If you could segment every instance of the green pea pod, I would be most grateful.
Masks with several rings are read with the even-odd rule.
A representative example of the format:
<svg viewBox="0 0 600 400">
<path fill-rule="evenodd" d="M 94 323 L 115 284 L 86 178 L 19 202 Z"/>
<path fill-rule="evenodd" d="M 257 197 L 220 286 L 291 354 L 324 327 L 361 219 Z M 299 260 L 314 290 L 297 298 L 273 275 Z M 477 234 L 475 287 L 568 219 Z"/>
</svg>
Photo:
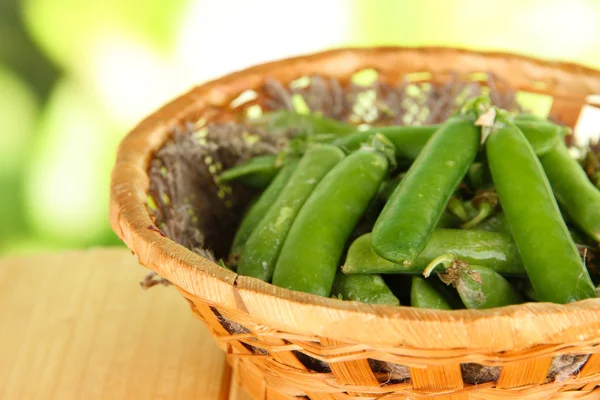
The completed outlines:
<svg viewBox="0 0 600 400">
<path fill-rule="evenodd" d="M 518 114 L 513 118 L 515 122 L 537 122 L 548 123 L 549 121 L 545 118 L 533 114 L 527 113 L 522 113 Z"/>
<path fill-rule="evenodd" d="M 378 216 L 385 203 L 389 198 L 393 192 L 400 182 L 404 174 L 400 174 L 395 177 L 384 182 L 381 187 L 378 194 L 379 201 L 383 203 L 377 211 L 377 216 Z M 451 209 L 450 203 L 449 202 L 448 211 L 443 212 L 442 216 L 438 222 L 436 229 L 447 228 L 457 228 L 461 220 L 457 216 L 449 212 Z M 465 220 L 469 220 L 468 219 L 467 215 L 464 215 Z M 453 212 L 457 211 L 456 209 L 452 209 Z"/>
<path fill-rule="evenodd" d="M 450 280 L 456 279 L 454 284 L 458 293 L 466 308 L 471 309 L 487 309 L 523 303 L 523 299 L 504 277 L 491 269 L 475 265 L 473 265 L 468 268 L 462 269 L 457 277 L 450 276 Z M 447 272 L 447 275 L 452 273 Z M 446 284 L 449 281 L 445 280 Z"/>
<path fill-rule="evenodd" d="M 277 174 L 281 166 L 277 161 L 277 155 L 266 155 L 255 157 L 241 164 L 236 165 L 222 172 L 219 176 L 219 180 L 224 183 L 234 181 L 238 181 L 253 187 L 262 188 L 267 186 Z"/>
<path fill-rule="evenodd" d="M 518 249 L 510 235 L 499 232 L 489 232 L 474 230 L 451 230 L 447 229 L 436 231 L 436 241 L 419 255 L 419 264 L 424 265 L 445 251 L 451 252 L 462 259 L 473 264 L 478 264 L 506 275 L 524 275 L 525 271 Z"/>
<path fill-rule="evenodd" d="M 377 132 L 385 136 L 392 142 L 396 149 L 396 157 L 411 160 L 415 160 L 421 152 L 430 139 L 442 125 L 426 125 L 424 126 L 389 126 L 373 128 L 362 131 L 358 131 L 343 137 L 336 139 L 333 143 L 343 148 L 347 151 L 355 151 L 372 136 Z M 519 119 L 516 123 L 520 127 L 538 155 L 544 154 L 555 146 L 568 132 L 567 128 L 561 127 L 546 120 L 537 120 Z"/>
<path fill-rule="evenodd" d="M 282 168 L 266 189 L 254 203 L 246 212 L 234 237 L 230 251 L 229 259 L 236 264 L 246 242 L 252 233 L 275 202 L 293 174 L 298 164 L 298 160 L 292 160 Z"/>
<path fill-rule="evenodd" d="M 396 149 L 396 156 L 402 158 L 413 160 L 417 157 L 429 140 L 441 125 L 427 125 L 425 126 L 389 126 L 373 128 L 353 133 L 344 137 L 338 139 L 333 143 L 349 151 L 355 151 L 372 136 L 377 133 L 382 134 L 390 140 Z"/>
<path fill-rule="evenodd" d="M 217 262 L 217 264 L 221 266 L 223 268 L 233 272 L 233 269 L 225 264 L 224 260 L 223 259 L 219 259 Z"/>
<path fill-rule="evenodd" d="M 493 185 L 490 172 L 486 162 L 474 162 L 471 166 L 467 174 L 467 177 L 470 188 L 474 191 L 482 189 L 487 189 Z"/>
<path fill-rule="evenodd" d="M 321 179 L 338 163 L 345 157 L 342 150 L 335 146 L 326 145 L 316 145 L 308 150 L 300 160 L 294 172 L 276 200 L 272 205 L 263 218 L 248 238 L 238 264 L 238 274 L 254 277 L 266 281 L 270 281 L 274 267 L 287 234 L 300 210 Z"/>
<path fill-rule="evenodd" d="M 352 125 L 341 122 L 337 120 L 313 114 L 302 114 L 286 110 L 278 110 L 270 112 L 264 114 L 260 117 L 250 120 L 251 124 L 263 125 L 268 129 L 274 130 L 281 129 L 293 129 L 300 134 L 309 134 L 332 133 L 340 135 L 349 134 L 356 131 L 356 127 Z"/>
<path fill-rule="evenodd" d="M 380 188 L 378 195 L 382 200 L 387 201 L 393 192 L 399 184 L 404 176 L 404 173 L 400 173 L 394 177 L 383 182 Z"/>
<path fill-rule="evenodd" d="M 451 253 L 461 259 L 474 264 L 476 263 L 493 269 L 499 273 L 511 275 L 524 275 L 525 273 L 517 248 L 509 235 L 501 233 L 471 230 L 449 229 L 439 229 L 434 231 L 424 250 L 420 253 L 413 264 L 407 267 L 402 264 L 392 262 L 378 255 L 372 247 L 372 234 L 365 234 L 358 238 L 350 245 L 342 270 L 347 274 L 366 274 L 370 273 L 391 274 L 420 274 L 427 265 L 440 255 Z"/>
<path fill-rule="evenodd" d="M 493 232 L 497 232 L 505 234 L 512 238 L 512 234 L 506 216 L 501 212 L 497 212 L 493 215 L 469 230 Z M 575 228 L 568 227 L 570 236 L 576 244 L 581 245 L 589 244 L 589 240 L 585 235 Z M 589 274 L 594 274 L 591 270 Z"/>
<path fill-rule="evenodd" d="M 277 261 L 273 278 L 273 284 L 280 287 L 325 296 L 329 295 L 345 244 L 369 203 L 376 194 L 388 170 L 388 158 L 382 153 L 371 148 L 364 147 L 348 156 L 333 168 L 319 184 L 302 208 L 290 230 Z"/>
<path fill-rule="evenodd" d="M 411 298 L 411 306 L 421 308 L 425 308 L 447 310 L 453 309 L 446 299 L 424 278 L 417 276 L 412 276 Z M 356 275 L 360 277 L 365 275 Z"/>
<path fill-rule="evenodd" d="M 424 277 L 428 278 L 437 266 L 442 265 L 446 272 L 442 274 L 438 273 L 439 278 L 446 284 L 455 287 L 464 305 L 470 309 L 487 309 L 522 303 L 523 300 L 514 287 L 506 279 L 496 272 L 491 269 L 475 265 L 471 266 L 466 262 L 456 257 L 452 254 L 444 254 L 433 260 L 425 269 L 423 273 Z"/>
<path fill-rule="evenodd" d="M 426 245 L 449 201 L 474 159 L 479 148 L 480 136 L 480 128 L 474 125 L 472 119 L 460 116 L 448 119 L 435 133 L 414 162 L 386 204 L 375 224 L 372 237 L 374 250 L 385 259 L 410 266 Z"/>
<path fill-rule="evenodd" d="M 594 286 L 563 219 L 543 169 L 531 146 L 518 128 L 500 113 L 486 141 L 486 149 L 489 165 L 499 198 L 511 228 L 512 235 L 517 246 L 529 278 L 540 300 L 558 303 L 563 303 L 596 297 Z"/>
<path fill-rule="evenodd" d="M 464 309 L 465 307 L 462 301 L 454 287 L 450 287 L 442 282 L 441 280 L 433 278 L 434 279 L 427 279 L 428 283 L 439 293 L 441 294 L 448 303 L 452 309 Z"/>
<path fill-rule="evenodd" d="M 346 300 L 350 300 L 362 302 L 370 304 L 379 304 L 396 306 L 400 305 L 400 302 L 383 280 L 381 276 L 375 274 L 365 275 L 346 275 L 338 271 L 333 285 L 332 292 L 333 297 L 337 297 Z"/>
<path fill-rule="evenodd" d="M 525 136 L 537 156 L 541 156 L 549 152 L 565 139 L 564 138 L 568 132 L 567 128 L 548 122 L 547 123 L 526 121 L 515 122 L 515 124 Z"/>
<path fill-rule="evenodd" d="M 449 201 L 447 206 L 447 210 L 453 215 L 457 217 L 461 222 L 465 222 L 469 220 L 469 217 L 465 208 L 464 202 L 456 196 L 452 196 Z"/>
<path fill-rule="evenodd" d="M 600 192 L 589 179 L 580 164 L 570 156 L 566 146 L 562 143 L 540 158 L 544 170 L 552 188 L 555 196 L 562 209 L 577 226 L 594 240 L 600 243 Z"/>
</svg>

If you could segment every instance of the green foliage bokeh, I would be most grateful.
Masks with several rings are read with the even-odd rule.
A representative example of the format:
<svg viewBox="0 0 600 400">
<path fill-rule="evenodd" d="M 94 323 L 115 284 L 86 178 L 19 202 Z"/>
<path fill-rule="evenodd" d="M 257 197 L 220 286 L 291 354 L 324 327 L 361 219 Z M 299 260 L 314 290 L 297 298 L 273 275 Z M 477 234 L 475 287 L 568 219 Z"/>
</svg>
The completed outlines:
<svg viewBox="0 0 600 400">
<path fill-rule="evenodd" d="M 206 55 L 205 71 L 219 70 L 214 64 L 224 56 L 240 54 L 240 66 L 262 61 L 270 53 L 276 59 L 290 36 L 290 52 L 304 52 L 307 47 L 316 50 L 333 45 L 397 44 L 414 47 L 422 44 L 512 51 L 550 59 L 565 59 L 600 68 L 600 2 L 594 0 L 516 0 L 482 2 L 473 0 L 306 0 L 286 7 L 276 0 L 256 0 L 255 10 L 234 0 L 108 0 L 103 2 L 81 2 L 76 0 L 0 0 L 0 254 L 121 244 L 108 225 L 108 182 L 116 148 L 124 133 L 143 115 L 188 85 L 199 82 L 177 80 L 178 71 L 203 67 L 203 63 L 187 67 L 186 61 L 203 57 L 180 57 L 182 42 L 188 46 L 183 52 L 201 51 L 203 47 L 223 53 Z M 290 31 L 272 31 L 272 37 L 252 43 L 258 51 L 249 51 L 248 31 L 238 31 L 236 22 L 255 19 L 258 25 L 282 19 L 296 22 L 289 25 Z M 310 16 L 320 12 L 332 13 L 331 26 L 311 25 Z M 222 40 L 238 48 L 221 48 L 217 45 L 202 47 L 202 43 Z M 302 29 L 318 30 L 305 37 L 310 42 L 298 46 Z M 195 26 L 209 27 L 203 30 L 191 31 L 192 37 L 182 39 L 183 32 Z M 210 37 L 194 37 L 194 32 L 214 32 Z M 223 71 L 231 66 L 222 60 Z"/>
</svg>

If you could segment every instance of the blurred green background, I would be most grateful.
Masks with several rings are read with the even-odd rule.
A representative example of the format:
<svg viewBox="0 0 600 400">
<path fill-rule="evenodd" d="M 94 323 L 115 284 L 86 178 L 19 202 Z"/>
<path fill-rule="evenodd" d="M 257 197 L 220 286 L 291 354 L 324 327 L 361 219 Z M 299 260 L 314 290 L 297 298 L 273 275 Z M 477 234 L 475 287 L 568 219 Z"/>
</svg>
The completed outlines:
<svg viewBox="0 0 600 400">
<path fill-rule="evenodd" d="M 500 49 L 551 59 L 569 60 L 600 68 L 600 0 L 515 0 L 493 1 L 457 0 L 341 0 L 289 2 L 262 0 L 245 1 L 205 0 L 107 0 L 100 2 L 69 0 L 0 0 L 0 220 L 0 254 L 80 248 L 97 245 L 121 245 L 108 226 L 108 194 L 109 178 L 116 148 L 123 135 L 145 115 L 194 84 L 255 63 L 336 46 L 385 44 L 457 46 L 478 49 Z"/>
</svg>

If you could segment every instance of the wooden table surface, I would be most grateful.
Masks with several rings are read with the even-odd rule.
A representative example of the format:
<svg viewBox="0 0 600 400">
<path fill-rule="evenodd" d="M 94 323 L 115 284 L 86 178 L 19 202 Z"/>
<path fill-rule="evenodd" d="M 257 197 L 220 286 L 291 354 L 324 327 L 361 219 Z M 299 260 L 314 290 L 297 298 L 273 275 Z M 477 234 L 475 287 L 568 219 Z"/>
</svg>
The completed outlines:
<svg viewBox="0 0 600 400">
<path fill-rule="evenodd" d="M 56 399 L 65 400 L 126 399 L 163 400 L 171 399 L 232 400 L 250 400 L 233 382 L 229 386 L 229 375 L 224 356 L 200 321 L 193 316 L 187 304 L 174 288 L 159 286 L 143 292 L 138 283 L 148 272 L 127 249 L 98 248 L 88 250 L 5 258 L 0 260 L 0 400 Z"/>
</svg>

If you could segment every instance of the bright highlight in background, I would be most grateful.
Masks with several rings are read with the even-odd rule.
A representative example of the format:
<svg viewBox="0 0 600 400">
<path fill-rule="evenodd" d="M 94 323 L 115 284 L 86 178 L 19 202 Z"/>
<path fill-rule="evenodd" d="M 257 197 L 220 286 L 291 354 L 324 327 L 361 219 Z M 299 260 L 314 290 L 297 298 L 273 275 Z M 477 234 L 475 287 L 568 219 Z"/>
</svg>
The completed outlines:
<svg viewBox="0 0 600 400">
<path fill-rule="evenodd" d="M 149 113 L 180 92 L 182 88 L 176 75 L 171 67 L 163 57 L 149 45 L 132 37 L 125 37 L 111 34 L 98 38 L 91 52 L 90 72 L 91 82 L 94 91 L 103 102 L 108 110 L 112 118 L 117 120 L 123 127 L 131 127 Z"/>
<path fill-rule="evenodd" d="M 115 141 L 110 139 L 111 128 L 106 115 L 99 112 L 97 101 L 89 96 L 78 83 L 70 80 L 63 80 L 56 88 L 48 103 L 43 117 L 40 122 L 39 138 L 32 150 L 32 161 L 26 182 L 26 207 L 31 224 L 36 233 L 57 244 L 74 245 L 83 245 L 99 239 L 107 225 L 108 209 L 109 165 L 114 161 Z"/>
<path fill-rule="evenodd" d="M 184 14 L 176 43 L 174 58 L 177 70 L 189 86 L 255 64 L 336 46 L 348 42 L 352 28 L 352 3 L 345 0 L 307 0 L 297 3 L 267 0 L 256 0 L 252 1 L 200 1 L 192 2 Z"/>
</svg>

